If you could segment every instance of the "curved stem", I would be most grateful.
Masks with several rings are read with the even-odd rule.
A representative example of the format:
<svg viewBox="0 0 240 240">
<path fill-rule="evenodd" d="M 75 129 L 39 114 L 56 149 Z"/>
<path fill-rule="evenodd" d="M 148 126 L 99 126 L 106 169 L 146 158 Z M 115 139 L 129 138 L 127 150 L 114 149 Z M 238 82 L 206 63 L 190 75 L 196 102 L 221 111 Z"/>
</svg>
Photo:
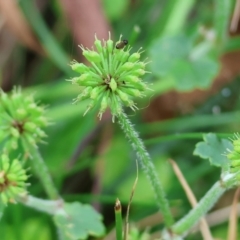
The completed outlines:
<svg viewBox="0 0 240 240">
<path fill-rule="evenodd" d="M 191 210 L 187 215 L 172 226 L 171 231 L 178 234 L 183 234 L 196 224 L 213 206 L 220 197 L 226 190 L 227 188 L 222 185 L 220 181 L 217 181 L 212 187 L 206 194 L 199 202 L 196 207 Z"/>
<path fill-rule="evenodd" d="M 47 194 L 50 199 L 58 199 L 60 198 L 57 190 L 54 185 L 50 175 L 42 157 L 39 152 L 36 146 L 34 146 L 28 142 L 29 141 L 25 138 L 22 138 L 22 143 L 26 152 L 29 153 L 31 161 L 31 164 L 33 169 L 39 178 Z"/>
<path fill-rule="evenodd" d="M 119 123 L 121 126 L 126 136 L 130 141 L 134 150 L 136 151 L 138 160 L 150 182 L 154 191 L 157 201 L 162 213 L 166 226 L 169 227 L 173 224 L 174 221 L 171 213 L 170 210 L 168 202 L 165 196 L 165 193 L 162 187 L 162 185 L 158 177 L 158 175 L 154 166 L 147 151 L 146 151 L 145 147 L 143 143 L 139 137 L 138 133 L 134 130 L 133 126 L 124 113 L 122 113 L 117 116 L 118 118 Z"/>
</svg>

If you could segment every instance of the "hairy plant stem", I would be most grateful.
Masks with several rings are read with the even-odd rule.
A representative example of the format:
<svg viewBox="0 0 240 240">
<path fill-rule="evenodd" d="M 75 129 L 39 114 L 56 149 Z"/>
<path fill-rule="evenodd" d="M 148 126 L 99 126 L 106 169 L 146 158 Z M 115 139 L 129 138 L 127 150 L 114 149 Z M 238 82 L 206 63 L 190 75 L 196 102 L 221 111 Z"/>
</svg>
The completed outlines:
<svg viewBox="0 0 240 240">
<path fill-rule="evenodd" d="M 31 165 L 32 167 L 34 172 L 36 173 L 40 180 L 49 198 L 54 200 L 55 199 L 59 199 L 60 197 L 57 190 L 54 185 L 50 175 L 42 157 L 39 152 L 36 146 L 34 146 L 30 143 L 28 141 L 26 138 L 21 138 L 23 146 L 27 154 L 28 153 L 30 156 L 31 161 Z"/>
<path fill-rule="evenodd" d="M 48 200 L 37 198 L 33 196 L 29 195 L 25 196 L 19 196 L 18 201 L 19 202 L 28 207 L 30 207 L 36 210 L 44 212 L 51 215 L 57 214 L 55 213 L 59 211 L 64 211 L 64 203 L 62 199 L 52 200 Z"/>
<path fill-rule="evenodd" d="M 195 207 L 184 217 L 177 222 L 171 227 L 171 231 L 179 235 L 183 235 L 201 219 L 213 206 L 220 197 L 227 189 L 220 181 L 217 181 L 212 187 L 199 202 L 196 207 Z"/>
<path fill-rule="evenodd" d="M 165 222 L 167 228 L 168 228 L 172 225 L 174 221 L 171 213 L 170 210 L 168 202 L 165 196 L 165 193 L 162 186 L 155 168 L 145 147 L 143 143 L 139 137 L 138 133 L 134 130 L 133 126 L 125 114 L 126 113 L 121 113 L 117 116 L 118 118 L 119 124 L 120 124 L 126 136 L 129 140 L 133 148 L 137 155 L 137 158 L 141 166 L 149 180 L 152 187 L 154 191 L 157 202 L 159 206 Z"/>
</svg>

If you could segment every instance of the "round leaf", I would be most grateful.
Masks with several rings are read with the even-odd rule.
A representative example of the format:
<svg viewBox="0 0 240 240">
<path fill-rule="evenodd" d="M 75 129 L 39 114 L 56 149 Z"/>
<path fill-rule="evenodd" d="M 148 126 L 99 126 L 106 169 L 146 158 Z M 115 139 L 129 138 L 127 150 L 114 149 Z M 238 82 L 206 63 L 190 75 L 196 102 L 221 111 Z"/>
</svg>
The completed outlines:
<svg viewBox="0 0 240 240">
<path fill-rule="evenodd" d="M 104 225 L 103 224 L 101 215 L 94 210 L 90 205 L 78 203 L 77 201 L 73 203 L 65 203 L 64 208 L 65 212 L 61 211 L 57 212 L 54 217 L 54 221 L 59 229 L 61 235 L 62 235 L 64 240 L 69 240 L 86 239 L 90 235 L 99 237 L 103 235 L 105 231 Z"/>
</svg>

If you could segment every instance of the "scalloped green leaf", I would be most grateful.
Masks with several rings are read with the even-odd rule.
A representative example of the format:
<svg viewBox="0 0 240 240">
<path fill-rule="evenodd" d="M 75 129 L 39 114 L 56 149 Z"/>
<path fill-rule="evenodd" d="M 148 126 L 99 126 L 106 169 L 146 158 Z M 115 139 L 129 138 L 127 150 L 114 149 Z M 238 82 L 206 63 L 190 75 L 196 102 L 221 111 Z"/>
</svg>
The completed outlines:
<svg viewBox="0 0 240 240">
<path fill-rule="evenodd" d="M 93 209 L 93 207 L 87 204 L 82 204 L 78 202 L 74 202 L 72 203 L 65 203 L 64 206 L 65 214 L 61 211 L 57 212 L 53 218 L 56 225 L 60 233 L 64 240 L 70 240 L 87 239 L 89 235 L 92 236 L 98 237 L 102 236 L 105 232 L 105 228 L 102 222 L 102 216 Z"/>
<path fill-rule="evenodd" d="M 225 155 L 224 154 L 227 150 L 228 149 L 232 150 L 233 148 L 232 144 L 229 140 L 225 139 L 218 139 L 216 135 L 217 134 L 209 133 L 205 135 L 204 134 L 203 139 L 205 141 L 197 143 L 194 151 L 193 154 L 199 156 L 199 157 L 204 159 L 208 159 L 211 165 L 215 165 L 214 166 L 223 168 L 225 170 L 227 169 L 229 165 L 229 161 Z"/>
</svg>

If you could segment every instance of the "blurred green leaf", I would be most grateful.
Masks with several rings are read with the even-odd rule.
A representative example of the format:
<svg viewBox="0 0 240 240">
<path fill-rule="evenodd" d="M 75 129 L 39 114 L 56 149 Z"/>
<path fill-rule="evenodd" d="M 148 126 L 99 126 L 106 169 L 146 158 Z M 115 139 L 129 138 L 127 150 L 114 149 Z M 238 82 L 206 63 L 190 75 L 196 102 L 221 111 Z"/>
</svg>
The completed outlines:
<svg viewBox="0 0 240 240">
<path fill-rule="evenodd" d="M 151 66 L 152 70 L 154 70 L 154 73 L 159 73 L 160 76 L 166 76 L 171 70 L 174 66 L 175 62 L 180 59 L 187 57 L 191 49 L 192 45 L 192 44 L 186 36 L 182 35 L 177 35 L 173 36 L 169 36 L 161 38 L 158 38 L 153 44 L 150 49 L 150 55 L 152 62 L 150 66 Z"/>
<path fill-rule="evenodd" d="M 104 165 L 107 169 L 111 169 L 111 171 L 105 171 L 102 180 L 104 187 L 105 190 L 116 189 L 120 183 L 122 182 L 118 180 L 121 179 L 124 173 L 126 173 L 126 169 L 132 162 L 129 155 L 131 148 L 130 144 L 126 144 L 125 137 L 121 135 L 119 136 L 115 135 L 115 136 L 111 141 L 110 145 L 105 153 L 103 157 L 104 161 Z"/>
<path fill-rule="evenodd" d="M 129 1 L 127 0 L 113 0 L 115 1 L 109 0 L 102 0 L 105 13 L 110 20 L 117 20 L 121 18 L 124 13 L 127 9 L 129 5 Z"/>
<path fill-rule="evenodd" d="M 52 238 L 51 233 L 48 222 L 47 222 L 45 218 L 45 221 L 38 216 L 36 217 L 31 216 L 33 217 L 26 219 L 24 217 L 24 222 L 20 217 L 19 220 L 21 223 L 17 225 L 15 222 L 14 229 L 12 223 L 8 221 L 9 222 L 6 221 L 0 224 L 0 229 L 1 235 L 0 239 L 3 240 L 32 240 L 36 239 L 43 240 L 51 240 Z M 26 211 L 26 208 L 23 210 Z"/>
<path fill-rule="evenodd" d="M 54 221 L 65 240 L 70 240 L 87 239 L 88 235 L 100 237 L 104 234 L 105 230 L 104 226 L 102 222 L 102 218 L 100 214 L 95 211 L 90 205 L 84 205 L 75 201 L 74 203 L 64 203 L 64 209 L 67 214 L 59 212 L 54 216 Z"/>
<path fill-rule="evenodd" d="M 180 133 L 183 131 L 187 131 L 205 128 L 207 127 L 211 127 L 235 123 L 239 123 L 240 121 L 240 111 L 235 111 L 237 112 L 233 112 L 221 113 L 220 115 L 210 114 L 193 115 L 176 118 L 167 120 L 163 120 L 158 122 L 143 124 L 137 126 L 137 130 L 143 134 L 150 134 L 154 133 L 154 134 L 166 132 L 170 131 L 171 132 L 175 132 Z"/>
<path fill-rule="evenodd" d="M 204 58 L 206 59 L 200 59 L 196 61 L 191 61 L 186 59 L 185 61 L 177 61 L 171 72 L 173 77 L 176 81 L 176 87 L 177 89 L 182 91 L 191 90 L 197 88 L 202 88 L 200 89 L 208 88 L 212 82 L 213 78 L 215 77 L 218 70 L 218 66 L 217 62 L 214 61 L 209 58 Z"/>
<path fill-rule="evenodd" d="M 214 0 L 215 5 L 214 14 L 214 28 L 216 32 L 216 34 L 217 42 L 221 44 L 220 45 L 226 42 L 228 35 L 228 28 L 230 20 L 231 12 L 231 8 L 234 1 L 224 0 L 218 1 L 220 0 Z"/>
<path fill-rule="evenodd" d="M 160 17 L 158 21 L 157 20 L 158 30 L 156 29 L 162 36 L 164 35 L 168 35 L 177 33 L 181 31 L 187 19 L 188 15 L 196 1 L 197 0 L 189 0 L 181 1 L 171 0 L 167 0 L 169 1 L 165 1 L 165 4 L 163 8 L 162 14 L 160 14 Z"/>
<path fill-rule="evenodd" d="M 181 35 L 170 36 L 157 39 L 152 45 L 150 49 L 150 58 L 152 61 L 150 64 L 150 68 L 153 74 L 162 78 L 166 78 L 175 83 L 175 89 L 182 91 L 188 91 L 197 88 L 205 88 L 209 87 L 213 79 L 217 74 L 219 69 L 219 65 L 217 61 L 212 59 L 207 54 L 207 52 L 199 54 L 193 57 L 192 56 L 196 48 L 193 47 L 193 43 L 191 39 L 186 36 L 181 34 Z"/>
<path fill-rule="evenodd" d="M 47 140 L 52 144 L 42 145 L 41 148 L 44 158 L 50 171 L 57 178 L 63 178 L 67 174 L 66 167 L 69 160 L 75 152 L 81 142 L 89 135 L 91 131 L 96 125 L 94 117 L 92 113 L 88 116 L 82 117 L 81 113 L 73 118 L 69 116 L 67 111 L 63 107 L 62 111 L 62 115 L 66 114 L 70 119 L 64 119 L 58 122 L 49 129 L 49 136 Z M 83 153 L 78 157 L 78 161 L 80 162 L 84 161 Z M 76 108 L 75 112 L 77 113 L 79 112 L 79 108 Z"/>
<path fill-rule="evenodd" d="M 0 203 L 0 221 L 1 219 L 2 218 L 5 207 L 5 206 L 2 202 L 1 200 Z"/>
<path fill-rule="evenodd" d="M 153 190 L 140 165 L 139 168 L 138 180 L 134 194 L 133 201 L 131 202 L 136 203 L 147 204 L 149 205 L 154 204 L 156 200 L 154 195 Z M 170 187 L 170 183 L 171 183 L 174 176 L 172 169 L 170 165 L 166 160 L 170 157 L 168 156 L 159 157 L 156 157 L 153 161 L 154 166 L 164 187 L 165 190 L 168 190 Z M 120 199 L 121 201 L 128 202 L 132 191 L 134 182 L 137 176 L 137 172 L 136 167 L 135 165 L 131 175 L 127 176 L 122 180 L 121 184 L 117 190 L 117 195 Z M 136 159 L 132 158 L 134 159 L 132 159 L 128 161 L 133 161 Z M 144 195 L 143 193 L 144 190 Z"/>
<path fill-rule="evenodd" d="M 224 154 L 227 150 L 228 149 L 232 150 L 232 144 L 229 140 L 225 139 L 219 140 L 216 135 L 217 134 L 210 133 L 203 136 L 204 141 L 196 144 L 196 147 L 193 154 L 198 156 L 204 159 L 208 159 L 211 165 L 222 168 L 227 171 L 229 161 L 225 155 Z"/>
<path fill-rule="evenodd" d="M 25 90 L 27 95 L 35 91 L 35 97 L 43 104 L 49 106 L 47 114 L 55 124 L 46 129 L 49 136 L 46 140 L 49 144 L 39 146 L 50 172 L 61 193 L 70 201 L 90 202 L 99 200 L 106 215 L 113 214 L 113 209 L 108 210 L 108 205 L 114 203 L 116 196 L 120 198 L 123 205 L 128 203 L 136 173 L 135 156 L 118 127 L 114 126 L 114 133 L 111 137 L 109 149 L 104 153 L 99 162 L 99 145 L 102 141 L 101 134 L 95 134 L 94 141 L 86 145 L 70 170 L 66 168 L 76 150 L 88 137 L 96 126 L 96 113 L 92 112 L 82 117 L 88 103 L 84 102 L 77 105 L 72 105 L 72 99 L 81 92 L 81 88 L 76 88 L 66 82 L 60 71 L 70 75 L 72 70 L 68 67 L 68 57 L 64 49 L 70 50 L 70 54 L 77 54 L 73 42 L 77 32 L 71 33 L 72 21 L 67 21 L 60 1 L 47 1 L 40 5 L 30 0 L 23 0 L 18 2 L 48 55 L 43 58 L 16 44 L 9 59 L 13 64 L 3 64 L 1 83 L 8 88 L 15 84 L 21 84 L 29 87 Z M 208 87 L 219 69 L 217 62 L 223 52 L 240 50 L 240 36 L 228 37 L 228 27 L 235 2 L 226 0 L 202 1 L 191 0 L 179 1 L 174 0 L 154 1 L 101 0 L 106 15 L 117 39 L 121 33 L 128 39 L 133 51 L 141 47 L 151 50 L 143 53 L 153 63 L 146 65 L 153 69 L 146 69 L 154 74 L 145 75 L 144 80 L 150 83 L 155 78 L 154 84 L 150 86 L 154 91 L 146 91 L 147 97 L 140 101 L 139 106 L 145 108 L 154 97 L 174 89 L 181 90 Z M 196 190 L 197 197 L 202 196 L 209 186 L 220 175 L 216 168 L 209 167 L 209 163 L 197 158 L 192 161 L 192 151 L 196 141 L 202 141 L 196 153 L 215 163 L 217 156 L 221 157 L 225 149 L 220 139 L 229 137 L 228 133 L 237 131 L 240 118 L 239 109 L 238 78 L 234 82 L 236 65 L 234 69 L 228 68 L 227 80 L 233 82 L 216 91 L 217 101 L 213 95 L 199 107 L 195 106 L 194 111 L 189 114 L 174 115 L 168 120 L 140 125 L 142 121 L 140 114 L 133 115 L 132 120 L 138 130 L 146 139 L 146 143 L 160 177 L 171 201 L 171 205 L 177 210 L 179 219 L 188 209 L 189 204 L 167 161 L 169 157 L 177 161 L 187 179 Z M 2 217 L 0 227 L 0 240 L 11 240 L 58 239 L 55 227 L 48 215 L 38 214 L 33 210 L 20 205 L 9 204 Z M 130 216 L 131 220 L 138 221 L 155 211 L 153 194 L 148 182 L 139 167 L 139 179 L 133 199 Z M 42 198 L 46 197 L 38 180 L 32 175 L 29 192 Z M 94 175 L 103 167 L 105 171 L 100 176 L 99 180 L 102 184 L 102 190 L 95 195 L 90 191 L 92 182 L 98 176 Z M 209 129 L 227 133 L 217 135 L 217 141 L 203 141 L 200 131 L 209 131 Z M 76 183 L 80 190 L 76 194 L 72 178 L 76 174 L 90 178 L 89 187 L 82 178 Z M 158 109 L 162 107 L 155 99 L 152 107 L 147 115 L 157 114 Z M 88 219 L 82 215 L 82 205 L 73 214 L 77 221 Z M 226 57 L 228 64 L 236 60 L 237 55 L 231 54 Z M 217 114 L 212 114 L 215 105 L 222 111 Z M 63 235 L 67 222 L 58 221 L 65 226 L 58 236 Z M 212 153 L 214 142 L 219 149 Z M 203 182 L 202 188 L 197 188 L 199 181 Z M 22 156 L 21 151 L 13 154 Z M 85 27 L 90 27 L 86 20 Z M 87 236 L 89 230 L 83 231 Z M 203 30 L 199 35 L 199 27 Z M 193 239 L 201 238 L 194 235 Z M 79 28 L 84 27 L 79 23 Z M 6 53 L 3 52 L 3 60 Z M 137 24 L 138 30 L 134 29 Z"/>
<path fill-rule="evenodd" d="M 234 37 L 230 39 L 229 39 L 226 44 L 225 47 L 224 51 L 228 52 L 235 51 L 240 49 L 240 37 Z"/>
<path fill-rule="evenodd" d="M 43 222 L 39 221 L 39 218 L 32 218 L 23 224 L 23 229 L 21 229 L 23 232 L 24 239 L 28 240 L 32 240 L 36 239 L 36 235 L 38 240 L 39 239 L 49 240 L 51 239 L 51 235 L 50 230 L 47 225 L 46 226 Z"/>
<path fill-rule="evenodd" d="M 60 46 L 58 42 L 47 27 L 41 15 L 37 9 L 34 5 L 34 2 L 29 0 L 25 0 L 19 2 L 24 12 L 26 17 L 29 21 L 44 47 L 52 61 L 62 70 L 68 75 L 72 76 L 72 72 L 68 66 L 69 60 L 69 59 L 63 50 Z"/>
</svg>

